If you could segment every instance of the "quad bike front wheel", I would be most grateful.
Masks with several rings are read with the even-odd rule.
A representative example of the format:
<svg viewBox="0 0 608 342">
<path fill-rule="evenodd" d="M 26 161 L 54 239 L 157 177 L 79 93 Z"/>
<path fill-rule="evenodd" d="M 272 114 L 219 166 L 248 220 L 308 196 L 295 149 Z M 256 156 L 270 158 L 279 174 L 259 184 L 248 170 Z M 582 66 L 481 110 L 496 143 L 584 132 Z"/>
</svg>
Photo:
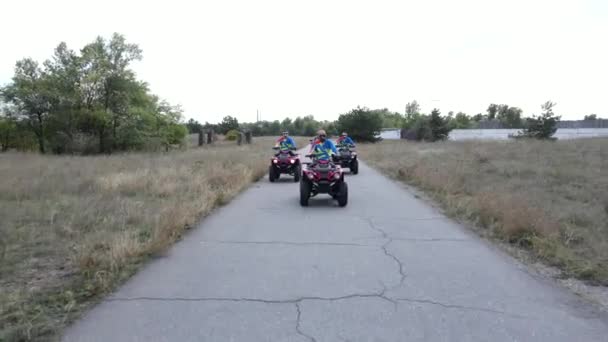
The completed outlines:
<svg viewBox="0 0 608 342">
<path fill-rule="evenodd" d="M 358 160 L 356 159 L 351 162 L 350 169 L 351 173 L 356 175 L 356 173 L 357 175 L 359 171 L 358 169 L 359 167 Z"/>
<path fill-rule="evenodd" d="M 310 197 L 310 193 L 312 189 L 312 186 L 310 182 L 306 180 L 302 179 L 300 182 L 300 205 L 304 207 L 308 206 L 309 199 Z"/>
<path fill-rule="evenodd" d="M 278 173 L 275 167 L 271 165 L 270 167 L 269 165 L 269 181 L 271 182 L 275 182 L 278 178 Z"/>
<path fill-rule="evenodd" d="M 341 182 L 339 186 L 338 193 L 336 198 L 340 207 L 343 207 L 347 205 L 348 201 L 348 187 L 346 182 Z"/>
<path fill-rule="evenodd" d="M 302 170 L 302 169 L 301 165 L 299 165 L 295 167 L 294 176 L 294 182 L 299 182 L 301 178 Z"/>
</svg>

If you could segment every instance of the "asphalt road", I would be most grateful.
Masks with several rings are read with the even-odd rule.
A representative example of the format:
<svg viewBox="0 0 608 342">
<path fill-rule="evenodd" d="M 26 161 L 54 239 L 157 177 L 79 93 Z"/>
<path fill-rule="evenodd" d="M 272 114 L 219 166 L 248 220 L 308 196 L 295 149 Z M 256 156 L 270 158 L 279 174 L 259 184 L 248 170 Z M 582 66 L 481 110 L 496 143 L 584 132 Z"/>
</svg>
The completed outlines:
<svg viewBox="0 0 608 342">
<path fill-rule="evenodd" d="M 406 341 L 608 341 L 608 317 L 549 279 L 530 274 L 525 267 L 452 221 L 399 185 L 362 164 L 359 175 L 347 177 L 350 194 L 348 207 L 340 208 L 327 196 L 311 199 L 309 208 L 299 207 L 298 186 L 290 177 L 271 185 L 266 178 L 213 214 L 164 256 L 152 262 L 115 293 L 66 331 L 63 341 Z"/>
</svg>

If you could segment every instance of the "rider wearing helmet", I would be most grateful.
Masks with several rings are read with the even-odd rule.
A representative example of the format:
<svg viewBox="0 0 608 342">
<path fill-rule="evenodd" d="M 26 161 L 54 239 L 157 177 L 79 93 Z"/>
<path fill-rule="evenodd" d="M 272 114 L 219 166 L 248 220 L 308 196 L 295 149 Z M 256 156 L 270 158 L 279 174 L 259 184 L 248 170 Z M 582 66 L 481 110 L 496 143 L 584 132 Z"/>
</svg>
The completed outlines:
<svg viewBox="0 0 608 342">
<path fill-rule="evenodd" d="M 309 154 L 314 155 L 317 160 L 331 160 L 332 156 L 337 153 L 336 147 L 331 140 L 327 139 L 327 135 L 324 130 L 320 129 L 317 133 L 316 139 L 312 142 L 312 146 Z"/>
<path fill-rule="evenodd" d="M 284 131 L 281 136 L 277 139 L 275 146 L 276 147 L 277 147 L 282 151 L 289 151 L 289 153 L 293 155 L 293 153 L 291 150 L 296 148 L 296 144 L 294 140 L 289 136 L 289 132 L 288 131 Z"/>
<path fill-rule="evenodd" d="M 336 141 L 338 145 L 342 144 L 351 145 L 355 145 L 354 141 L 350 138 L 346 132 L 343 132 L 340 137 Z"/>
</svg>

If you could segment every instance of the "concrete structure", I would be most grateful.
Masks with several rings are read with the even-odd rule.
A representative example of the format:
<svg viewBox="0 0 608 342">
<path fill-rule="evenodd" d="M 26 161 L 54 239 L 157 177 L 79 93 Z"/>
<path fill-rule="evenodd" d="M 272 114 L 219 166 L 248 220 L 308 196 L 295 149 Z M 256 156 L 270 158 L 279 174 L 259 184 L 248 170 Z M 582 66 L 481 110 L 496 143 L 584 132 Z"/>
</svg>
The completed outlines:
<svg viewBox="0 0 608 342">
<path fill-rule="evenodd" d="M 400 134 L 401 130 L 396 128 L 389 128 L 385 129 L 382 129 L 379 136 L 383 139 L 387 140 L 393 140 L 400 139 Z"/>
<path fill-rule="evenodd" d="M 454 141 L 465 140 L 472 140 L 476 139 L 483 140 L 506 140 L 510 134 L 516 134 L 522 129 L 455 129 L 450 132 L 449 139 Z M 600 136 L 608 137 L 608 128 L 559 128 L 554 136 L 560 140 L 581 138 L 602 137 Z"/>
</svg>

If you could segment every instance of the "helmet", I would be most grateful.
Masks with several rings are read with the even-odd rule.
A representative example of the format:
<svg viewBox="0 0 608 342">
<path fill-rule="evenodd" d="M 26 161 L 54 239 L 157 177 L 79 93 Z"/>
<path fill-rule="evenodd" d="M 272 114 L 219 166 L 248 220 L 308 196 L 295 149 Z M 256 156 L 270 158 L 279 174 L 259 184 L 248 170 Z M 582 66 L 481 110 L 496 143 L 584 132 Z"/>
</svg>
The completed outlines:
<svg viewBox="0 0 608 342">
<path fill-rule="evenodd" d="M 283 131 L 282 133 L 283 135 L 287 135 L 290 133 L 287 131 Z"/>
<path fill-rule="evenodd" d="M 319 136 L 323 136 L 321 135 L 325 136 L 327 135 L 325 131 L 326 130 L 321 129 L 317 131 L 317 135 Z"/>
<path fill-rule="evenodd" d="M 347 136 L 348 135 L 347 132 L 342 132 L 341 136 L 342 135 L 343 136 Z"/>
</svg>

